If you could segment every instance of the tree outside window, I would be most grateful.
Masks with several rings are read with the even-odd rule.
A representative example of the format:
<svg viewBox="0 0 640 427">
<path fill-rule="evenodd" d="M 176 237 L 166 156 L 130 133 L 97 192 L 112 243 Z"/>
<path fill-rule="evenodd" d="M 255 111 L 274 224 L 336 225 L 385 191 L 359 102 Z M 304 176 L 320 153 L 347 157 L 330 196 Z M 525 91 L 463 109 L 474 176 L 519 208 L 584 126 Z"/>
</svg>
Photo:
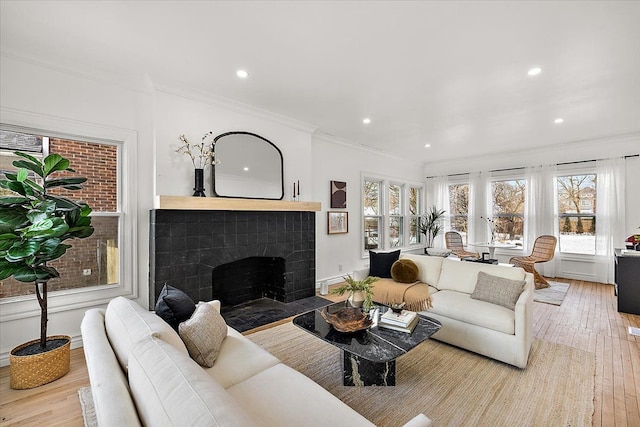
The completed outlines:
<svg viewBox="0 0 640 427">
<path fill-rule="evenodd" d="M 495 226 L 495 242 L 507 242 L 519 245 L 523 245 L 524 223 L 524 208 L 525 202 L 526 180 L 522 179 L 517 179 L 513 180 L 497 181 L 492 182 L 493 218 Z"/>
<path fill-rule="evenodd" d="M 404 222 L 402 206 L 402 186 L 395 184 L 391 184 L 389 187 L 389 231 L 388 229 L 390 247 L 399 247 L 403 246 L 404 236 L 403 230 Z"/>
<path fill-rule="evenodd" d="M 468 228 L 469 187 L 468 182 L 463 184 L 449 184 L 449 202 L 450 222 L 451 230 L 459 233 L 462 237 L 464 246 L 467 244 Z"/>
<path fill-rule="evenodd" d="M 363 183 L 363 207 L 364 229 L 364 249 L 368 250 L 381 248 L 380 234 L 382 219 L 380 205 L 381 185 L 381 181 L 375 181 L 365 180 Z"/>
<path fill-rule="evenodd" d="M 409 212 L 409 245 L 418 244 L 421 242 L 421 234 L 418 228 L 421 209 L 422 199 L 421 195 L 422 193 L 420 187 L 409 187 L 409 194 L 408 204 Z"/>
<path fill-rule="evenodd" d="M 560 233 L 559 250 L 566 253 L 595 254 L 596 203 L 596 174 L 585 174 L 557 177 L 558 216 Z"/>
</svg>

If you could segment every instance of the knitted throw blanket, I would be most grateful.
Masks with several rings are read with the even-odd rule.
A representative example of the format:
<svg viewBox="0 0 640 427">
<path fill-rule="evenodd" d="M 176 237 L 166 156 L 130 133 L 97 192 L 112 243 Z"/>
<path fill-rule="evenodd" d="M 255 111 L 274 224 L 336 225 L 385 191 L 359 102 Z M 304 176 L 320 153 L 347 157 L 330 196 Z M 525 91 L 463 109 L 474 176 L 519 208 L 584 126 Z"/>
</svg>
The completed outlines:
<svg viewBox="0 0 640 427">
<path fill-rule="evenodd" d="M 421 311 L 429 309 L 432 305 L 428 285 L 422 282 L 417 281 L 413 283 L 400 283 L 388 278 L 382 278 L 373 283 L 373 300 L 388 305 L 404 302 L 406 304 L 404 308 L 411 311 Z"/>
</svg>

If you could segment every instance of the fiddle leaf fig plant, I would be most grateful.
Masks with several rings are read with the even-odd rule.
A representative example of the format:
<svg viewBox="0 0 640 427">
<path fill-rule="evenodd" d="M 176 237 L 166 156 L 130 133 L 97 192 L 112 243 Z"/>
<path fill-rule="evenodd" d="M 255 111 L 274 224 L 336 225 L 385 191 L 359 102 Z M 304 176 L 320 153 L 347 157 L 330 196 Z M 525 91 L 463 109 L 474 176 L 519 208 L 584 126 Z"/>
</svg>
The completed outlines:
<svg viewBox="0 0 640 427">
<path fill-rule="evenodd" d="M 58 154 L 50 154 L 42 161 L 26 153 L 14 152 L 20 159 L 12 163 L 19 170 L 15 173 L 5 173 L 6 179 L 0 179 L 0 187 L 14 193 L 0 198 L 0 280 L 11 277 L 21 282 L 34 282 L 35 291 L 41 310 L 41 326 L 40 347 L 43 352 L 46 348 L 47 322 L 47 281 L 60 276 L 58 271 L 47 263 L 63 256 L 72 245 L 63 243 L 69 239 L 89 237 L 94 232 L 89 215 L 92 209 L 85 203 L 72 201 L 66 198 L 50 194 L 48 190 L 58 187 L 68 190 L 80 190 L 87 178 L 79 177 L 55 177 L 54 172 L 75 172 L 70 166 L 70 161 Z M 40 178 L 39 183 L 29 178 L 30 171 Z"/>
</svg>

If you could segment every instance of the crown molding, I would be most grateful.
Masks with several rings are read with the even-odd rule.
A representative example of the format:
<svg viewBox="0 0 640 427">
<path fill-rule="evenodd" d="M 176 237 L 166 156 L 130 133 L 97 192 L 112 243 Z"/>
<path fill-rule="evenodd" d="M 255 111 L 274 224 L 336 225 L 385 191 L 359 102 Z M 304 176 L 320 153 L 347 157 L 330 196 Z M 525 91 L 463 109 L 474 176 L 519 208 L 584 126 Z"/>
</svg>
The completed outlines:
<svg viewBox="0 0 640 427">
<path fill-rule="evenodd" d="M 130 75 L 122 75 L 84 66 L 76 64 L 73 68 L 53 62 L 14 52 L 3 47 L 0 51 L 0 57 L 14 60 L 69 75 L 100 83 L 104 83 L 135 92 L 148 93 L 148 89 L 145 87 L 144 76 L 140 76 L 140 79 L 134 78 Z"/>
<path fill-rule="evenodd" d="M 392 159 L 395 161 L 399 161 L 405 163 L 411 163 L 419 166 L 423 166 L 425 162 L 419 162 L 411 161 L 396 155 L 390 154 L 378 149 L 356 142 L 317 131 L 311 136 L 315 139 L 326 142 L 365 152 L 371 153 Z"/>
<path fill-rule="evenodd" d="M 604 136 L 580 140 L 568 141 L 527 150 L 515 150 L 496 153 L 491 153 L 471 158 L 460 158 L 444 161 L 426 163 L 424 167 L 427 176 L 438 176 L 444 174 L 453 174 L 485 171 L 491 169 L 527 167 L 554 163 L 586 161 L 590 160 L 635 155 L 639 154 L 640 130 L 629 133 Z M 572 153 L 567 156 L 568 151 Z"/>
<path fill-rule="evenodd" d="M 287 127 L 310 134 L 312 134 L 318 129 L 315 125 L 270 111 L 263 108 L 248 104 L 205 91 L 194 88 L 179 88 L 174 84 L 156 79 L 149 75 L 148 80 L 155 91 L 188 99 L 209 105 L 223 108 L 278 123 Z"/>
</svg>

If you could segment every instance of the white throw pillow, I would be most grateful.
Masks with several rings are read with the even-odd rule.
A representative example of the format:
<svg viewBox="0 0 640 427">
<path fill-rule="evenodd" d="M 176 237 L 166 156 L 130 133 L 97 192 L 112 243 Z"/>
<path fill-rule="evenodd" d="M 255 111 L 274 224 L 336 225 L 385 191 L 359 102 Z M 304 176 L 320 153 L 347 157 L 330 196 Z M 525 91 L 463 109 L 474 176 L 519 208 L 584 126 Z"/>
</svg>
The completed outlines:
<svg viewBox="0 0 640 427">
<path fill-rule="evenodd" d="M 206 367 L 212 367 L 219 353 L 222 343 L 226 337 L 228 329 L 226 323 L 219 312 L 212 305 L 205 303 L 199 303 L 190 319 L 179 324 L 179 333 L 191 357 L 199 364 Z"/>
</svg>

